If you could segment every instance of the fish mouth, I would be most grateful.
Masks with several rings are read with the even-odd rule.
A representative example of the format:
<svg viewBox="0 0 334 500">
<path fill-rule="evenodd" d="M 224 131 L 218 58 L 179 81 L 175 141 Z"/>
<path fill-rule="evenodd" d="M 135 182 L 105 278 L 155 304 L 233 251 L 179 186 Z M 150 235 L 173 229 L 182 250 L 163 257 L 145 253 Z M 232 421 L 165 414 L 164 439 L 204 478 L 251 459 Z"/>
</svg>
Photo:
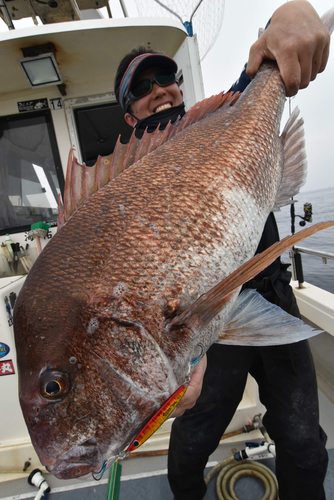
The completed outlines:
<svg viewBox="0 0 334 500">
<path fill-rule="evenodd" d="M 47 471 L 56 477 L 56 478 L 64 480 L 69 479 L 73 479 L 89 475 L 91 473 L 96 469 L 88 464 L 70 464 L 65 468 L 61 470 L 56 470 L 51 467 L 46 467 Z"/>
<path fill-rule="evenodd" d="M 70 479 L 80 477 L 88 474 L 94 471 L 101 469 L 104 461 L 96 442 L 95 438 L 91 438 L 76 446 L 71 449 L 52 465 L 48 465 L 44 464 L 49 472 L 60 479 Z"/>
</svg>

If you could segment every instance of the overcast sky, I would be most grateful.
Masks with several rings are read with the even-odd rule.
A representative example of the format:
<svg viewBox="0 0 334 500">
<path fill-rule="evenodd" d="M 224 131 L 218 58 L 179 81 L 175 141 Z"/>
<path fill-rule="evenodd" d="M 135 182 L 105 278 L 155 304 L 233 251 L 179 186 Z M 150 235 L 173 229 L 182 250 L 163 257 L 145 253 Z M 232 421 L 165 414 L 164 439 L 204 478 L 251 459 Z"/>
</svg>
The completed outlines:
<svg viewBox="0 0 334 500">
<path fill-rule="evenodd" d="M 220 33 L 213 47 L 202 62 L 202 70 L 206 97 L 229 89 L 230 85 L 237 79 L 248 56 L 249 48 L 256 39 L 259 27 L 264 27 L 274 11 L 285 2 L 278 0 L 225 0 L 225 8 L 224 17 Z M 334 103 L 333 87 L 334 83 L 334 40 L 332 40 L 332 49 L 326 70 L 306 89 L 299 92 L 297 96 L 291 100 L 292 109 L 297 105 L 305 121 L 306 148 L 308 159 L 308 174 L 307 181 L 302 191 L 334 187 L 334 123 L 333 119 Z M 320 16 L 334 6 L 334 0 L 312 0 L 311 3 Z M 111 0 L 112 13 L 116 17 L 123 15 L 120 8 L 115 8 L 116 0 Z M 133 0 L 125 0 L 130 16 L 136 15 L 133 5 Z M 284 124 L 288 115 L 288 105 L 282 122 Z M 0 30 L 8 30 L 4 25 L 0 23 Z"/>
</svg>

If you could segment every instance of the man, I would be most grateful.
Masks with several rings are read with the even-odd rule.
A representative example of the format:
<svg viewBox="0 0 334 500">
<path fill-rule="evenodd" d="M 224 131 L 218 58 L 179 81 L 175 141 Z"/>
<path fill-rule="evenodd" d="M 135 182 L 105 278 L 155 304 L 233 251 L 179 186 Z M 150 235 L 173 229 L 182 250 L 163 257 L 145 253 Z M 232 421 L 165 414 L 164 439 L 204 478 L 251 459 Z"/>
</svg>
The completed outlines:
<svg viewBox="0 0 334 500">
<path fill-rule="evenodd" d="M 175 419 L 172 430 L 169 454 L 169 481 L 176 500 L 201 500 L 205 494 L 206 488 L 203 478 L 203 471 L 209 456 L 217 446 L 242 397 L 247 375 L 251 373 L 258 381 L 261 400 L 267 409 L 264 421 L 271 437 L 275 441 L 277 454 L 276 465 L 280 500 L 325 500 L 323 484 L 327 466 L 326 437 L 319 425 L 316 379 L 312 360 L 307 341 L 286 346 L 264 347 L 249 347 L 214 345 L 207 352 L 208 364 L 203 380 L 206 360 L 202 361 L 192 377 L 191 384 L 184 399 L 174 413 Z M 264 59 L 276 59 L 289 96 L 295 95 L 299 89 L 305 88 L 326 66 L 329 50 L 329 34 L 311 5 L 303 0 L 288 3 L 276 10 L 267 29 L 251 49 L 247 69 L 232 89 L 242 91 L 253 77 Z M 173 60 L 161 54 L 147 53 L 142 49 L 133 51 L 121 61 L 115 80 L 115 93 L 125 112 L 125 121 L 136 129 L 136 133 L 140 136 L 146 128 L 153 130 L 160 124 L 162 128 L 184 114 L 183 96 L 175 78 L 177 67 Z M 272 265 L 244 287 L 256 288 L 268 301 L 279 305 L 291 314 L 298 316 L 299 312 L 289 283 L 290 275 L 277 259 Z M 278 240 L 278 232 L 273 214 L 269 215 L 258 249 L 259 252 Z"/>
</svg>

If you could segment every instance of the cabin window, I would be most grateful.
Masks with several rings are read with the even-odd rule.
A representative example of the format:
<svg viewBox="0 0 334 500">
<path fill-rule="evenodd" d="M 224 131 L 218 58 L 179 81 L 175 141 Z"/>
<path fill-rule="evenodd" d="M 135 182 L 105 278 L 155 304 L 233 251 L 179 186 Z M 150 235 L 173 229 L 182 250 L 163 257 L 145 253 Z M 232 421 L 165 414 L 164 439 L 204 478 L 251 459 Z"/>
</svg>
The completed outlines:
<svg viewBox="0 0 334 500">
<path fill-rule="evenodd" d="M 42 110 L 34 112 L 0 117 L 0 234 L 21 232 L 30 230 L 32 224 L 43 221 L 55 226 L 58 215 L 58 194 L 63 192 L 64 184 L 64 179 L 53 126 L 50 110 Z"/>
<path fill-rule="evenodd" d="M 121 135 L 122 142 L 126 143 L 129 139 L 133 130 L 124 120 L 124 112 L 119 104 L 115 102 L 111 103 L 108 103 L 91 105 L 78 107 L 73 109 L 74 117 L 81 156 L 80 160 L 88 166 L 93 166 L 96 162 L 98 156 L 106 156 L 112 153 L 119 135 Z"/>
</svg>

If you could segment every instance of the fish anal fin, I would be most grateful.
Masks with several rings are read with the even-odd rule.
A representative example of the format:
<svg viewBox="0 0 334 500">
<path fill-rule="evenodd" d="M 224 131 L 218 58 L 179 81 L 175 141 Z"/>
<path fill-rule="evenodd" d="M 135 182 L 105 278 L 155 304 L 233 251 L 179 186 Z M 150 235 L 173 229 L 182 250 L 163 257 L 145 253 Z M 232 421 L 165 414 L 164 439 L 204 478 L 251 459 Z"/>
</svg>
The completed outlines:
<svg viewBox="0 0 334 500">
<path fill-rule="evenodd" d="M 305 148 L 304 123 L 303 119 L 299 118 L 299 109 L 295 108 L 288 120 L 282 133 L 280 138 L 283 151 L 283 170 L 281 183 L 277 194 L 273 211 L 278 210 L 282 207 L 291 203 L 291 198 L 297 194 L 306 181 L 307 167 L 306 151 Z"/>
<path fill-rule="evenodd" d="M 238 297 L 235 304 L 235 308 L 229 322 L 224 329 L 218 342 L 219 344 L 238 345 L 263 346 L 286 344 L 292 343 L 307 339 L 321 333 L 321 330 L 316 330 L 299 319 L 289 314 L 277 306 L 269 302 L 254 290 L 244 290 Z"/>
<path fill-rule="evenodd" d="M 58 227 L 61 227 L 85 200 L 132 165 L 148 154 L 155 150 L 189 126 L 201 120 L 224 106 L 228 108 L 235 103 L 239 96 L 230 92 L 226 94 L 222 93 L 204 100 L 191 108 L 183 119 L 169 125 L 162 131 L 158 128 L 152 133 L 145 132 L 141 139 L 136 138 L 134 131 L 128 144 L 122 144 L 119 137 L 112 154 L 104 157 L 99 157 L 95 165 L 91 167 L 79 163 L 73 153 L 73 149 L 70 150 L 66 175 L 63 210 L 59 212 Z"/>
<path fill-rule="evenodd" d="M 64 213 L 62 210 L 62 200 L 60 192 L 58 195 L 58 219 L 57 224 L 58 232 L 64 224 Z"/>
<path fill-rule="evenodd" d="M 63 207 L 61 211 L 60 198 L 58 204 L 58 230 L 67 221 L 70 216 L 82 202 L 84 198 L 84 195 L 82 185 L 82 165 L 78 164 L 76 157 L 74 155 L 73 147 L 69 153 L 67 166 L 65 188 L 64 192 Z"/>
<path fill-rule="evenodd" d="M 239 98 L 241 94 L 237 92 L 236 93 L 230 92 L 226 93 L 222 92 L 221 93 L 210 97 L 194 105 L 187 113 L 180 123 L 177 132 L 177 134 L 189 126 L 205 118 L 210 115 L 214 112 L 221 108 L 228 109 L 236 103 Z"/>
<path fill-rule="evenodd" d="M 178 316 L 174 318 L 168 326 L 168 330 L 176 329 L 178 325 L 183 324 L 187 327 L 190 323 L 193 316 L 197 317 L 197 322 L 201 321 L 199 329 L 203 329 L 224 307 L 229 301 L 233 294 L 245 283 L 253 278 L 267 267 L 283 253 L 293 246 L 309 236 L 321 230 L 334 226 L 334 221 L 329 221 L 316 224 L 293 235 L 289 236 L 274 244 L 261 253 L 257 254 L 206 293 L 200 297 L 190 306 Z"/>
</svg>

